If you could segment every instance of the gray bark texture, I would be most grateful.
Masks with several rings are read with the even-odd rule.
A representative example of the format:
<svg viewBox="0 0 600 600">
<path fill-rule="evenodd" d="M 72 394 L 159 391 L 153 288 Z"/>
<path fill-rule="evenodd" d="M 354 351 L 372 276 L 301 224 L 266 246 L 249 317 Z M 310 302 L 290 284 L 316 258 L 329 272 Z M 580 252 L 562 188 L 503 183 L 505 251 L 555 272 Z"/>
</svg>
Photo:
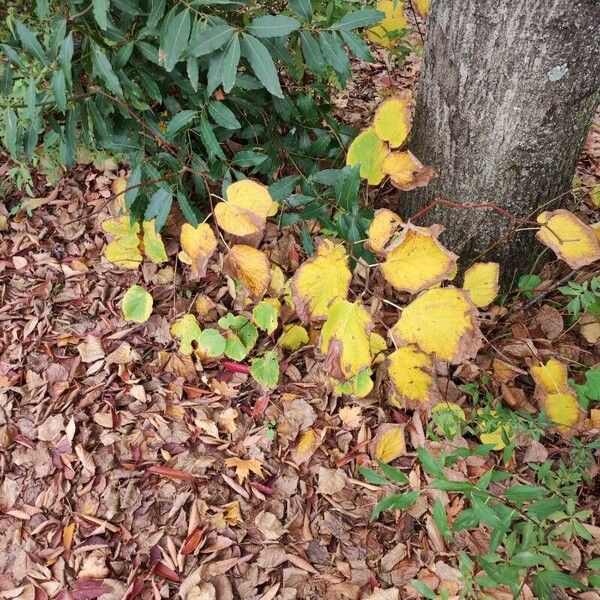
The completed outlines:
<svg viewBox="0 0 600 600">
<path fill-rule="evenodd" d="M 432 0 L 425 45 L 424 64 L 420 82 L 410 148 L 420 161 L 434 168 L 438 176 L 428 186 L 406 193 L 401 200 L 401 213 L 409 217 L 437 197 L 465 204 L 496 203 L 520 218 L 535 217 L 539 209 L 556 208 L 560 202 L 556 198 L 569 190 L 578 158 L 600 97 L 600 0 Z M 468 260 L 498 260 L 504 269 L 502 276 L 508 283 L 512 274 L 529 270 L 542 249 L 530 232 L 518 232 L 503 240 L 515 227 L 515 223 L 491 210 L 451 208 L 440 206 L 418 219 L 417 224 L 442 223 L 447 228 L 440 240 Z"/>
</svg>

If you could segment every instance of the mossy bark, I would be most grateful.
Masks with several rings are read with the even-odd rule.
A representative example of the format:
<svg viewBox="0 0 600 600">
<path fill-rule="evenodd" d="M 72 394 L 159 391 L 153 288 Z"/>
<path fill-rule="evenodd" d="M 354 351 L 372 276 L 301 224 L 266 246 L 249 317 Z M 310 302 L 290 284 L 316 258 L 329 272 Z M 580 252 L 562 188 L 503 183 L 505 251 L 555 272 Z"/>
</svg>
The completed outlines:
<svg viewBox="0 0 600 600">
<path fill-rule="evenodd" d="M 596 0 L 541 0 L 533 2 L 518 0 L 433 0 L 425 45 L 424 65 L 419 87 L 410 148 L 422 162 L 433 167 L 438 175 L 428 186 L 405 194 L 401 202 L 402 215 L 412 215 L 437 197 L 464 204 L 496 203 L 518 218 L 527 219 L 543 208 L 556 208 L 570 188 L 576 164 L 592 118 L 599 101 L 600 75 L 600 3 Z M 513 232 L 516 224 L 506 217 L 491 210 L 459 209 L 440 206 L 418 220 L 419 224 L 439 222 L 447 228 L 441 239 L 465 259 L 499 260 L 504 268 L 504 277 L 530 269 L 543 248 L 533 240 L 532 232 Z"/>
</svg>

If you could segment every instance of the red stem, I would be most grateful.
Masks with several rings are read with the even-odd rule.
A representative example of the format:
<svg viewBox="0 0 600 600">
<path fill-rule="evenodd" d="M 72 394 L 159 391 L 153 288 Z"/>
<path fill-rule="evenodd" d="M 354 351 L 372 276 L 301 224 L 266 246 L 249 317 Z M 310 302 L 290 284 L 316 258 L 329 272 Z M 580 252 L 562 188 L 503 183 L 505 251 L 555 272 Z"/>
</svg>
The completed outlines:
<svg viewBox="0 0 600 600">
<path fill-rule="evenodd" d="M 248 366 L 244 364 L 236 362 L 230 361 L 224 361 L 222 364 L 224 370 L 230 372 L 246 374 L 250 374 L 250 370 Z"/>
</svg>

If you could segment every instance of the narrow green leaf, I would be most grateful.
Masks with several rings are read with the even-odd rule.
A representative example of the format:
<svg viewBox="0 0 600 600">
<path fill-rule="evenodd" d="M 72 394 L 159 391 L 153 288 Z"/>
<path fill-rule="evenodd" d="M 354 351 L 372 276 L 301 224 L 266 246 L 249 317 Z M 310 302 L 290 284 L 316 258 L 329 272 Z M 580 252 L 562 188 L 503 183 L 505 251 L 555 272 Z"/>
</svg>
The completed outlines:
<svg viewBox="0 0 600 600">
<path fill-rule="evenodd" d="M 408 484 L 409 480 L 407 476 L 402 472 L 394 467 L 385 463 L 378 459 L 375 459 L 378 465 L 385 477 L 391 481 L 402 484 Z"/>
<path fill-rule="evenodd" d="M 335 184 L 335 191 L 338 204 L 344 209 L 348 211 L 359 207 L 359 190 L 361 182 L 359 165 L 354 167 L 346 166 L 341 170 Z"/>
<path fill-rule="evenodd" d="M 367 482 L 376 485 L 386 485 L 389 483 L 388 480 L 381 476 L 371 469 L 363 466 L 359 466 L 358 469 L 359 472 Z"/>
<path fill-rule="evenodd" d="M 221 73 L 221 79 L 223 86 L 223 91 L 228 94 L 235 85 L 237 70 L 241 55 L 239 38 L 236 33 L 228 43 L 222 56 L 219 69 Z"/>
<path fill-rule="evenodd" d="M 433 505 L 432 510 L 432 516 L 435 524 L 439 531 L 442 535 L 447 540 L 451 538 L 451 533 L 448 526 L 447 517 L 446 511 L 440 498 L 436 498 Z"/>
<path fill-rule="evenodd" d="M 165 70 L 169 72 L 173 70 L 187 46 L 191 27 L 191 20 L 190 13 L 187 9 L 183 9 L 163 24 L 163 27 L 168 27 L 168 31 L 161 32 L 164 41 L 164 45 L 161 49 L 161 60 Z"/>
<path fill-rule="evenodd" d="M 319 34 L 319 41 L 321 50 L 326 61 L 336 72 L 342 75 L 347 75 L 350 71 L 350 62 L 338 37 L 333 33 L 325 31 L 321 31 Z"/>
<path fill-rule="evenodd" d="M 546 488 L 534 485 L 526 485 L 518 484 L 510 487 L 506 490 L 505 495 L 506 499 L 520 504 L 526 501 L 537 500 L 546 493 Z"/>
<path fill-rule="evenodd" d="M 157 232 L 160 231 L 165 224 L 171 209 L 173 198 L 172 190 L 165 188 L 159 188 L 150 198 L 144 216 L 144 220 L 156 219 L 155 224 L 155 228 Z"/>
<path fill-rule="evenodd" d="M 108 25 L 109 0 L 93 0 L 93 11 L 94 17 L 98 25 L 102 30 L 106 30 Z"/>
<path fill-rule="evenodd" d="M 132 170 L 127 180 L 127 188 L 133 188 L 126 190 L 124 198 L 126 207 L 130 210 L 138 195 L 140 191 L 140 186 L 142 174 L 142 169 L 140 163 L 132 168 Z"/>
<path fill-rule="evenodd" d="M 241 125 L 234 113 L 222 102 L 216 101 L 211 101 L 208 105 L 208 111 L 213 120 L 219 125 L 227 129 L 234 130 L 240 129 Z"/>
<path fill-rule="evenodd" d="M 308 21 L 312 18 L 313 14 L 311 0 L 289 0 L 289 3 L 296 15 L 300 16 L 299 17 Z"/>
<path fill-rule="evenodd" d="M 162 18 L 163 17 L 166 5 L 166 0 L 151 0 L 151 7 L 150 11 L 146 25 L 149 29 L 155 29 Z"/>
<path fill-rule="evenodd" d="M 199 131 L 202 142 L 211 156 L 215 156 L 225 161 L 225 156 L 215 136 L 210 123 L 204 114 L 202 116 L 200 122 Z"/>
<path fill-rule="evenodd" d="M 29 28 L 19 21 L 15 19 L 15 27 L 16 33 L 23 47 L 35 58 L 45 64 L 47 64 L 47 57 L 42 47 L 37 38 Z"/>
<path fill-rule="evenodd" d="M 177 202 L 181 211 L 187 222 L 189 222 L 192 226 L 197 227 L 201 220 L 194 206 L 190 202 L 187 197 L 182 191 L 177 191 Z"/>
<path fill-rule="evenodd" d="M 410 582 L 410 586 L 414 588 L 418 593 L 429 600 L 437 600 L 438 597 L 432 589 L 423 582 L 417 579 L 411 579 Z"/>
<path fill-rule="evenodd" d="M 370 63 L 374 61 L 373 57 L 367 45 L 362 38 L 353 32 L 349 31 L 341 30 L 340 33 L 344 41 L 352 53 L 360 59 Z"/>
<path fill-rule="evenodd" d="M 200 33 L 196 39 L 191 40 L 188 50 L 189 55 L 197 57 L 203 56 L 211 53 L 220 48 L 236 34 L 235 30 L 227 24 L 221 24 L 210 28 Z"/>
<path fill-rule="evenodd" d="M 66 89 L 66 85 L 64 72 L 62 70 L 54 72 L 51 82 L 51 86 L 56 104 L 61 111 L 65 112 L 67 104 Z"/>
<path fill-rule="evenodd" d="M 420 492 L 416 491 L 409 491 L 411 492 L 393 494 L 381 500 L 374 508 L 370 518 L 371 521 L 375 520 L 383 511 L 392 509 L 397 510 L 405 510 L 414 505 L 420 496 Z"/>
<path fill-rule="evenodd" d="M 332 29 L 338 29 L 350 31 L 358 28 L 369 27 L 378 23 L 385 17 L 384 13 L 378 10 L 372 9 L 361 9 L 352 12 L 345 15 L 331 26 Z"/>
<path fill-rule="evenodd" d="M 191 124 L 198 114 L 197 111 L 191 110 L 183 110 L 174 115 L 167 125 L 166 136 L 172 140 L 177 133 Z"/>
<path fill-rule="evenodd" d="M 109 91 L 118 96 L 122 96 L 123 92 L 118 78 L 112 68 L 110 61 L 102 50 L 96 44 L 92 44 L 92 61 L 95 69 Z"/>
<path fill-rule="evenodd" d="M 242 53 L 249 63 L 254 73 L 266 89 L 273 95 L 280 98 L 284 98 L 279 81 L 277 70 L 272 58 L 267 49 L 258 39 L 248 34 L 244 34 L 242 38 L 241 45 Z"/>
<path fill-rule="evenodd" d="M 17 145 L 18 138 L 17 113 L 11 108 L 7 108 L 4 113 L 4 125 L 3 138 L 5 146 L 13 158 L 17 158 L 18 154 Z"/>
<path fill-rule="evenodd" d="M 430 452 L 423 447 L 417 449 L 418 457 L 421 465 L 427 474 L 431 476 L 436 478 L 445 479 L 441 464 L 437 461 Z"/>
<path fill-rule="evenodd" d="M 247 28 L 248 33 L 257 37 L 262 38 L 282 37 L 287 35 L 299 28 L 300 24 L 296 19 L 282 15 L 265 15 L 257 18 L 252 21 Z"/>
<path fill-rule="evenodd" d="M 327 64 L 324 57 L 318 42 L 311 34 L 305 31 L 301 31 L 300 34 L 302 52 L 307 65 L 314 73 L 321 76 L 325 75 L 327 68 Z"/>
</svg>

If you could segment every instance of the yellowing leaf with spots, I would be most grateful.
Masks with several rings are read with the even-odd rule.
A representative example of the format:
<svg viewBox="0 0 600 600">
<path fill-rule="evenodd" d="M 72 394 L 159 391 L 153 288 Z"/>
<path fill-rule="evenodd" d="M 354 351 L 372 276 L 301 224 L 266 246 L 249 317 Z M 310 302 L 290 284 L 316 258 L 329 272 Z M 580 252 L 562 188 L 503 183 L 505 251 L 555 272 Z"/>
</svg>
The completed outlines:
<svg viewBox="0 0 600 600">
<path fill-rule="evenodd" d="M 378 24 L 367 31 L 368 39 L 372 42 L 387 48 L 393 47 L 398 44 L 400 40 L 394 33 L 399 30 L 407 28 L 407 22 L 404 14 L 403 3 L 399 0 L 378 0 L 375 8 L 385 14 L 384 19 Z"/>
<path fill-rule="evenodd" d="M 324 240 L 317 248 L 315 255 L 301 265 L 294 275 L 291 281 L 292 296 L 300 319 L 305 323 L 315 320 L 322 320 L 327 316 L 328 308 L 334 300 L 346 297 L 349 287 L 352 275 L 348 267 L 347 255 L 343 245 L 334 243 L 329 240 Z"/>
<path fill-rule="evenodd" d="M 152 312 L 153 304 L 153 298 L 145 289 L 138 285 L 133 285 L 128 289 L 123 298 L 122 307 L 123 316 L 128 321 L 142 323 L 148 320 Z"/>
<path fill-rule="evenodd" d="M 211 227 L 207 223 L 202 223 L 195 227 L 188 223 L 183 223 L 180 234 L 180 241 L 182 249 L 178 256 L 180 261 L 191 266 L 191 276 L 192 280 L 197 280 L 203 278 L 206 274 L 208 263 L 210 259 L 217 247 L 217 240 Z"/>
<path fill-rule="evenodd" d="M 296 324 L 285 325 L 284 332 L 279 339 L 278 343 L 281 348 L 291 351 L 295 351 L 308 343 L 309 339 L 308 333 L 304 327 Z"/>
<path fill-rule="evenodd" d="M 499 289 L 499 280 L 500 268 L 498 263 L 492 262 L 485 263 L 474 263 L 465 273 L 464 278 L 463 287 L 468 293 L 475 306 L 482 307 L 489 305 L 497 296 Z"/>
<path fill-rule="evenodd" d="M 263 300 L 253 308 L 252 315 L 252 320 L 257 327 L 270 335 L 277 329 L 279 316 L 281 307 L 279 300 L 272 298 L 268 298 Z"/>
<path fill-rule="evenodd" d="M 391 386 L 391 392 L 389 400 L 392 405 L 402 408 L 425 408 L 441 400 L 436 380 L 434 366 L 429 355 L 424 353 L 414 346 L 407 345 L 399 348 L 390 355 L 387 360 L 387 372 Z"/>
<path fill-rule="evenodd" d="M 284 274 L 282 270 L 279 266 L 275 265 L 271 265 L 271 277 L 268 291 L 270 295 L 276 297 L 281 295 L 284 291 L 286 283 L 286 279 Z"/>
<path fill-rule="evenodd" d="M 411 127 L 411 118 L 408 98 L 396 96 L 388 99 L 381 103 L 376 110 L 373 121 L 373 126 L 378 137 L 382 140 L 387 142 L 392 149 L 400 146 L 405 142 Z"/>
<path fill-rule="evenodd" d="M 107 259 L 116 266 L 128 269 L 136 269 L 140 264 L 142 260 L 142 255 L 139 247 L 140 243 L 140 225 L 136 222 L 131 223 L 131 219 L 128 215 L 120 216 L 103 222 L 101 226 L 103 231 L 113 237 L 107 246 L 104 253 Z"/>
<path fill-rule="evenodd" d="M 465 291 L 449 285 L 450 287 L 431 289 L 422 293 L 404 309 L 398 321 L 392 330 L 392 335 L 398 345 L 415 344 L 426 353 L 435 354 L 438 359 L 457 364 L 475 356 L 482 344 L 482 337 L 477 321 L 477 310 Z"/>
<path fill-rule="evenodd" d="M 429 167 L 424 165 L 409 151 L 403 152 L 394 152 L 389 154 L 384 160 L 382 164 L 382 171 L 389 176 L 394 187 L 404 191 L 408 191 L 420 187 L 426 186 L 434 175 L 434 171 Z"/>
<path fill-rule="evenodd" d="M 180 339 L 180 347 L 179 351 L 183 354 L 188 355 L 193 353 L 194 349 L 192 343 L 195 342 L 197 343 L 201 335 L 202 331 L 194 315 L 190 314 L 186 314 L 175 321 L 171 326 L 171 335 Z"/>
<path fill-rule="evenodd" d="M 262 466 L 260 462 L 256 459 L 250 459 L 246 460 L 234 457 L 225 460 L 225 466 L 231 468 L 235 468 L 236 475 L 240 484 L 242 484 L 251 472 L 261 478 L 263 477 Z"/>
<path fill-rule="evenodd" d="M 231 184 L 226 191 L 227 201 L 219 202 L 214 209 L 215 218 L 220 228 L 229 234 L 240 237 L 257 236 L 261 237 L 265 227 L 267 217 L 274 215 L 277 211 L 278 205 L 272 198 L 267 187 L 250 179 L 246 179 Z"/>
<path fill-rule="evenodd" d="M 267 256 L 261 251 L 249 246 L 240 244 L 232 247 L 225 257 L 223 268 L 224 272 L 241 282 L 247 289 L 253 298 L 258 299 L 262 297 L 266 292 L 268 288 L 270 279 L 270 265 Z"/>
<path fill-rule="evenodd" d="M 369 249 L 376 253 L 382 252 L 398 228 L 403 222 L 402 218 L 394 212 L 388 209 L 379 209 L 375 212 L 373 220 L 367 231 L 368 238 L 367 245 Z"/>
<path fill-rule="evenodd" d="M 443 229 L 438 227 L 425 228 L 407 224 L 396 240 L 389 245 L 387 249 L 385 262 L 380 264 L 380 268 L 385 278 L 396 290 L 415 294 L 451 277 L 456 267 L 457 256 L 448 250 L 439 242 L 437 238 Z"/>
<path fill-rule="evenodd" d="M 382 424 L 379 428 L 377 433 L 370 445 L 370 452 L 373 457 L 385 463 L 389 463 L 397 458 L 406 454 L 406 448 L 404 434 L 404 428 L 402 425 L 390 424 Z"/>
<path fill-rule="evenodd" d="M 343 299 L 338 299 L 331 306 L 321 334 L 321 351 L 326 357 L 326 369 L 329 374 L 340 380 L 345 380 L 357 374 L 370 366 L 372 358 L 370 350 L 369 333 L 372 326 L 371 317 L 363 307 L 358 302 L 352 303 Z"/>
<path fill-rule="evenodd" d="M 536 238 L 554 251 L 556 255 L 567 263 L 571 268 L 576 269 L 590 264 L 600 259 L 600 243 L 591 227 L 585 224 L 569 211 L 564 209 L 559 209 L 554 211 L 541 213 L 536 220 L 543 226 L 536 233 Z"/>
<path fill-rule="evenodd" d="M 143 221 L 142 226 L 143 236 L 142 240 L 143 252 L 147 258 L 157 265 L 168 260 L 164 244 L 160 235 L 156 230 L 155 223 L 155 219 L 148 221 Z"/>
<path fill-rule="evenodd" d="M 386 145 L 377 135 L 374 128 L 371 127 L 361 132 L 352 142 L 348 150 L 346 161 L 347 165 L 354 166 L 360 164 L 360 176 L 365 179 L 372 185 L 378 185 L 383 180 L 385 175 L 382 169 L 383 162 L 389 151 Z"/>
</svg>

